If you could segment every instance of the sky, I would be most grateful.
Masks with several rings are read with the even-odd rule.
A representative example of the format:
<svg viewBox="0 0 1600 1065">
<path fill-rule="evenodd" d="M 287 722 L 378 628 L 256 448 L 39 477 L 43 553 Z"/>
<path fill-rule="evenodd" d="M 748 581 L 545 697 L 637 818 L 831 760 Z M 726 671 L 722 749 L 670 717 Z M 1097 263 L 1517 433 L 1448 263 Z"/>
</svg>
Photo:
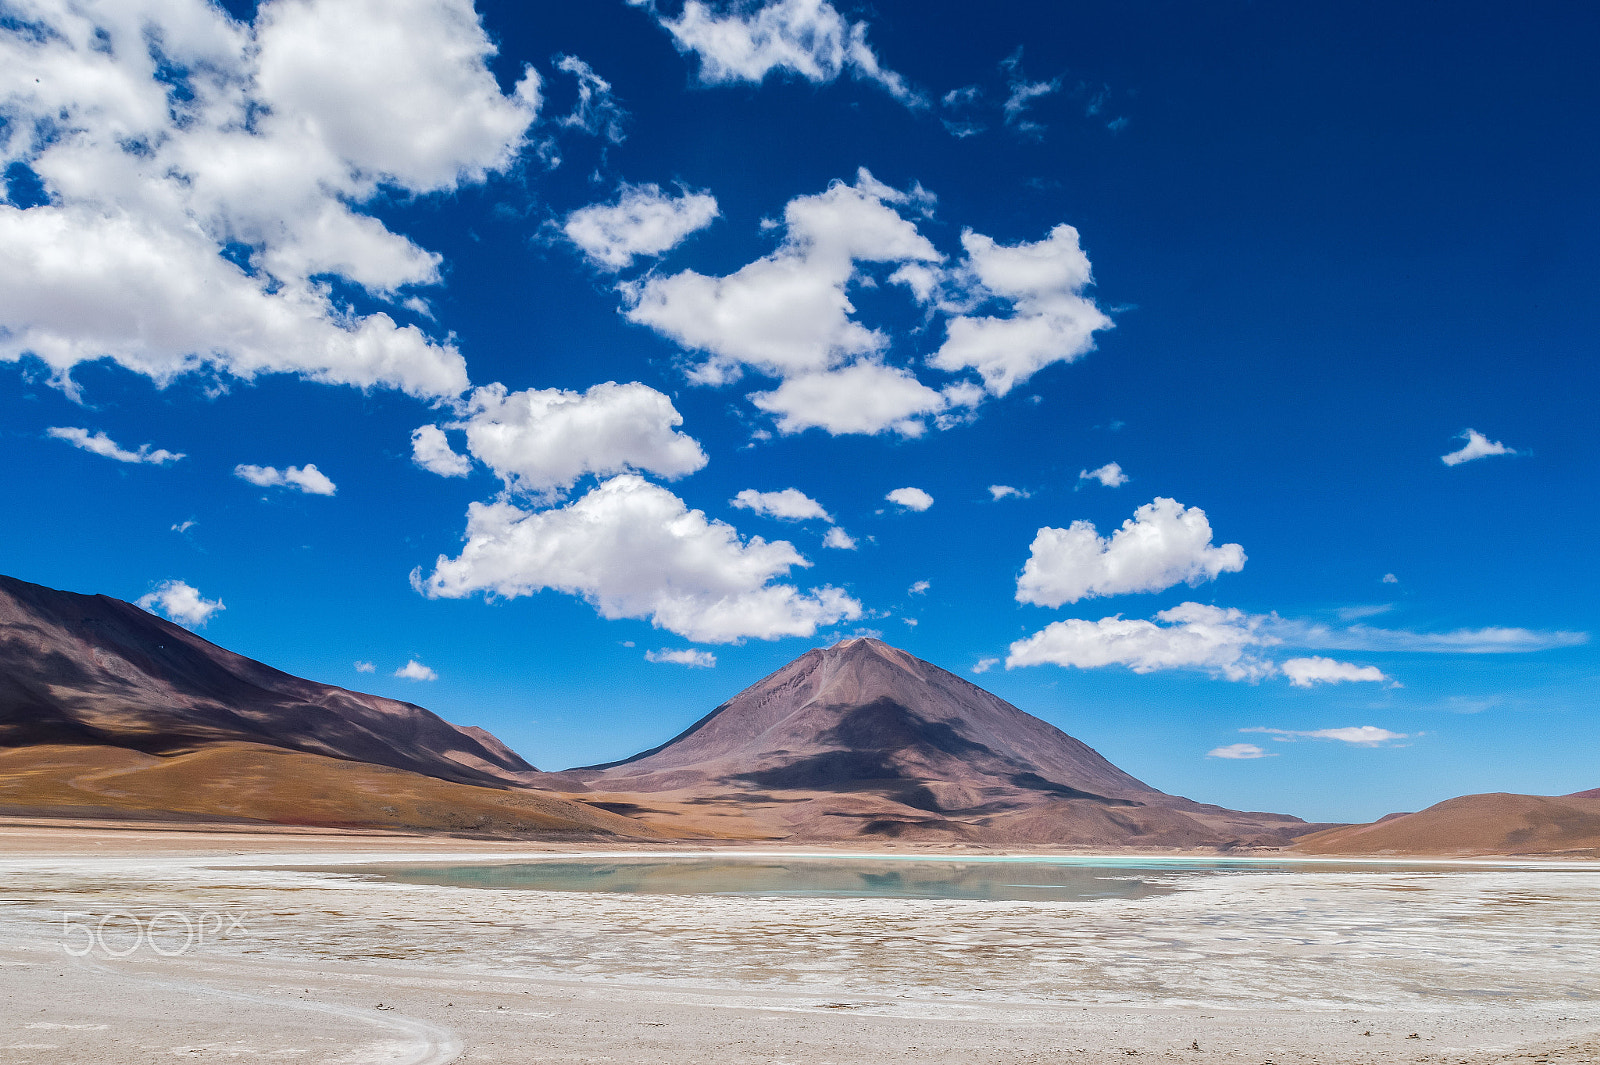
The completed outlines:
<svg viewBox="0 0 1600 1065">
<path fill-rule="evenodd" d="M 1157 788 L 1232 807 L 1354 822 L 1472 792 L 1565 793 L 1600 785 L 1597 338 L 1600 334 L 1600 91 L 1589 54 L 1600 16 L 1584 5 L 1124 4 L 670 0 L 466 4 L 461 0 L 7 0 L 0 8 L 0 573 L 137 602 L 228 648 L 313 679 L 419 703 L 455 722 L 485 726 L 545 770 L 612 760 L 655 745 L 811 647 L 872 634 L 969 679 L 1072 734 Z"/>
</svg>

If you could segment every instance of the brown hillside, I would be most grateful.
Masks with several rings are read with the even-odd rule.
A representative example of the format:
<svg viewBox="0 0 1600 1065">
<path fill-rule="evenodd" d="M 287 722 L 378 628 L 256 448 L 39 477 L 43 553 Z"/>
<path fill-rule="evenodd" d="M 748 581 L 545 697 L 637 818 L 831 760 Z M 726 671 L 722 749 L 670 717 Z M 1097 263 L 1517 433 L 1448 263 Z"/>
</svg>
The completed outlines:
<svg viewBox="0 0 1600 1065">
<path fill-rule="evenodd" d="M 158 755 L 107 746 L 41 745 L 0 750 L 0 813 L 11 815 L 158 820 L 219 820 L 342 828 L 371 828 L 527 837 L 654 838 L 676 834 L 552 793 L 457 784 L 401 770 L 258 745 L 216 744 L 181 753 Z"/>
<path fill-rule="evenodd" d="M 108 745 L 155 753 L 211 743 L 255 743 L 387 766 L 467 784 L 497 786 L 540 783 L 536 769 L 482 729 L 456 727 L 419 706 L 302 679 L 234 653 L 124 601 L 105 596 L 63 592 L 0 575 L 0 745 L 14 747 L 37 744 Z"/>
<path fill-rule="evenodd" d="M 1331 829 L 1302 837 L 1292 848 L 1299 853 L 1327 855 L 1433 855 L 1437 856 L 1522 855 L 1600 857 L 1600 796 L 1592 793 L 1561 797 L 1495 793 L 1472 795 L 1447 800 L 1419 812 L 1384 819 L 1373 824 Z"/>
</svg>

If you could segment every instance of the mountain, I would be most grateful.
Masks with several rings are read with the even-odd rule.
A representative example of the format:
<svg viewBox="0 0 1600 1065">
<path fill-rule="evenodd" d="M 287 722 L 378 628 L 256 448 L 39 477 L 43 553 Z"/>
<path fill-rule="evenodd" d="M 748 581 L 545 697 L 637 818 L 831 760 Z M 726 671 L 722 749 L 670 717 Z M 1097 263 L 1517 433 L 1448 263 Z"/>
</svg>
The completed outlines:
<svg viewBox="0 0 1600 1065">
<path fill-rule="evenodd" d="M 301 679 L 216 646 L 129 603 L 99 595 L 80 595 L 0 576 L 0 815 L 246 823 L 527 836 L 657 838 L 676 834 L 543 788 L 550 781 L 484 729 L 455 726 L 418 706 Z"/>
<path fill-rule="evenodd" d="M 1297 852 L 1321 855 L 1385 854 L 1450 856 L 1505 855 L 1600 857 L 1600 789 L 1564 796 L 1544 796 L 1504 793 L 1476 794 L 1450 799 L 1418 812 L 1392 815 L 1372 824 L 1340 827 L 1305 836 L 1294 845 Z"/>
<path fill-rule="evenodd" d="M 862 638 L 811 651 L 735 696 L 668 743 L 619 762 L 585 767 L 562 774 L 591 788 L 599 805 L 656 823 L 730 834 L 801 839 L 894 838 L 992 843 L 1104 846 L 1276 846 L 1318 827 L 1289 816 L 1231 811 L 1163 793 L 1125 773 L 1085 744 L 959 677 L 875 639 Z"/>
<path fill-rule="evenodd" d="M 0 575 L 0 747 L 44 744 L 105 745 L 152 753 L 227 742 L 258 744 L 400 769 L 456 783 L 495 787 L 538 782 L 538 771 L 485 730 L 455 726 L 418 706 L 298 678 L 224 649 L 124 601 L 105 596 L 63 592 Z"/>
</svg>

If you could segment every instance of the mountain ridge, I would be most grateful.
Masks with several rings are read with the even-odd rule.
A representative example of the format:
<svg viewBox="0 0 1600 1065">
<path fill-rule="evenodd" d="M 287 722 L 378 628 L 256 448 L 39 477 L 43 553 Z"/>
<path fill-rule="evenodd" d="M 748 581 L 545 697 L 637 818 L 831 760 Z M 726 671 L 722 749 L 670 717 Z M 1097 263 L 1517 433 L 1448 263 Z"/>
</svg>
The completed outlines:
<svg viewBox="0 0 1600 1065">
<path fill-rule="evenodd" d="M 66 592 L 0 575 L 0 744 L 11 746 L 59 743 L 103 744 L 150 752 L 223 742 L 255 743 L 405 770 L 463 784 L 494 787 L 518 786 L 539 780 L 539 771 L 486 730 L 454 725 L 420 706 L 299 678 L 216 645 L 188 630 L 114 597 Z"/>
</svg>

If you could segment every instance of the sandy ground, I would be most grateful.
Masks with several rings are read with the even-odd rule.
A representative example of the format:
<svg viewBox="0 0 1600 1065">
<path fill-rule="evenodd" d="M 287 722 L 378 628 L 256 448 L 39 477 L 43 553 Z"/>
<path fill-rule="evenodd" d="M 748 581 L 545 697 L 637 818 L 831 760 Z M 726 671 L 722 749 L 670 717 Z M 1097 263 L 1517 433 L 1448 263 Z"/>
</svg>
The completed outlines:
<svg viewBox="0 0 1600 1065">
<path fill-rule="evenodd" d="M 507 857 L 575 848 L 375 836 L 12 826 L 0 828 L 0 1061 L 123 1065 L 179 1059 L 329 1063 L 985 1063 L 1123 1062 L 1360 1065 L 1592 1065 L 1600 1060 L 1600 865 L 1497 868 L 1457 864 L 1421 870 L 1379 865 L 1358 873 L 1306 863 L 1301 871 L 1186 876 L 1175 893 L 1136 900 L 1049 903 L 548 893 L 403 885 L 285 867 Z M 135 939 L 131 917 L 157 918 L 155 934 Z"/>
</svg>

